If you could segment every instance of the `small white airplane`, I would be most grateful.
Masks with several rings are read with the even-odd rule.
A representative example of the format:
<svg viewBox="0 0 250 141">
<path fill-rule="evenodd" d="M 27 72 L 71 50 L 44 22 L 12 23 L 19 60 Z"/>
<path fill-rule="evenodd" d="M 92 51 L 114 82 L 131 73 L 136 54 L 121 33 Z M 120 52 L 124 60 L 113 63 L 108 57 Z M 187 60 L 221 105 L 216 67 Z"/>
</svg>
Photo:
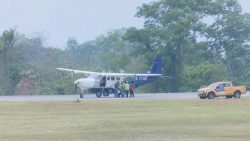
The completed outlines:
<svg viewBox="0 0 250 141">
<path fill-rule="evenodd" d="M 154 59 L 153 63 L 150 68 L 150 71 L 147 71 L 147 73 L 115 73 L 95 72 L 78 70 L 62 68 L 56 68 L 59 70 L 66 71 L 70 72 L 74 74 L 83 74 L 87 77 L 81 78 L 75 81 L 74 82 L 75 86 L 80 88 L 81 90 L 80 98 L 84 98 L 84 94 L 83 94 L 87 89 L 89 93 L 95 93 L 97 98 L 98 97 L 105 96 L 109 96 L 109 94 L 114 93 L 115 88 L 115 84 L 119 81 L 132 81 L 135 87 L 136 88 L 140 86 L 151 82 L 156 80 L 162 76 L 161 71 L 162 62 L 162 58 L 160 55 L 156 55 Z"/>
</svg>

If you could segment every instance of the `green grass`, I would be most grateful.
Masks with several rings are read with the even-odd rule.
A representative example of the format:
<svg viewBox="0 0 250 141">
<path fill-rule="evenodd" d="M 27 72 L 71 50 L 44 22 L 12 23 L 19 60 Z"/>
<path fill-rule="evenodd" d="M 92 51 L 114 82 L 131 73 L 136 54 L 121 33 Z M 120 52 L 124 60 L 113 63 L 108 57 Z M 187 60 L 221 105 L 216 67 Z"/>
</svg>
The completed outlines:
<svg viewBox="0 0 250 141">
<path fill-rule="evenodd" d="M 90 141 L 167 141 L 213 141 L 217 140 L 224 141 L 248 141 L 250 138 L 250 99 L 226 99 L 204 100 L 136 100 L 132 99 L 130 100 L 85 101 L 59 102 L 4 102 L 0 103 L 0 141 Z"/>
</svg>

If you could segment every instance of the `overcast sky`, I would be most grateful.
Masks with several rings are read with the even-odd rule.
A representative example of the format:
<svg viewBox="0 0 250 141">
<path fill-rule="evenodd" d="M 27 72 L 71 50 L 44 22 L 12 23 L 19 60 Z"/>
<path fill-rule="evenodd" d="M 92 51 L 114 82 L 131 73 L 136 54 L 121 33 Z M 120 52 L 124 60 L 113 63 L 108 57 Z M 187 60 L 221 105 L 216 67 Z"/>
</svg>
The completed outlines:
<svg viewBox="0 0 250 141">
<path fill-rule="evenodd" d="M 101 35 L 113 29 L 118 29 L 123 27 L 127 27 L 134 26 L 140 28 L 143 24 L 143 19 L 141 19 L 134 17 L 137 10 L 137 7 L 142 5 L 142 3 L 147 3 L 154 0 L 0 0 L 0 30 L 1 34 L 4 30 L 11 28 L 16 28 L 18 32 L 24 33 L 28 36 L 36 36 L 37 33 L 41 34 L 45 37 L 46 41 L 46 45 L 56 47 L 64 47 L 69 37 L 73 37 L 77 39 L 80 43 L 90 40 L 92 40 Z M 241 4 L 244 11 L 250 13 L 250 0 L 239 0 Z"/>
</svg>

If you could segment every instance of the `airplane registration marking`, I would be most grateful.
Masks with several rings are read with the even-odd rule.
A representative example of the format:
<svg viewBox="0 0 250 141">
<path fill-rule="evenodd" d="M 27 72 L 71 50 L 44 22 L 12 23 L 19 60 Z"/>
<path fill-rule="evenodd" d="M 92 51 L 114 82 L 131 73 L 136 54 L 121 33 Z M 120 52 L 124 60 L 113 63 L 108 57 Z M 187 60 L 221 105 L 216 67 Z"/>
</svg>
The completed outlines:
<svg viewBox="0 0 250 141">
<path fill-rule="evenodd" d="M 134 79 L 137 80 L 142 80 L 146 81 L 147 80 L 147 76 L 138 76 Z"/>
</svg>

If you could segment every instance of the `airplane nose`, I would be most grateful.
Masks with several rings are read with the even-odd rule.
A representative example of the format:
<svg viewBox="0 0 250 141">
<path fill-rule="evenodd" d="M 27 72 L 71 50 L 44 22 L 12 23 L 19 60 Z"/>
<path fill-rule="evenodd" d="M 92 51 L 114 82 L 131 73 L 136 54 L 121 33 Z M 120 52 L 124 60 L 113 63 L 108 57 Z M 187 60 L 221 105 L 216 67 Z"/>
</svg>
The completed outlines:
<svg viewBox="0 0 250 141">
<path fill-rule="evenodd" d="M 78 85 L 79 84 L 79 80 L 75 80 L 77 81 L 74 81 L 74 84 Z"/>
</svg>

